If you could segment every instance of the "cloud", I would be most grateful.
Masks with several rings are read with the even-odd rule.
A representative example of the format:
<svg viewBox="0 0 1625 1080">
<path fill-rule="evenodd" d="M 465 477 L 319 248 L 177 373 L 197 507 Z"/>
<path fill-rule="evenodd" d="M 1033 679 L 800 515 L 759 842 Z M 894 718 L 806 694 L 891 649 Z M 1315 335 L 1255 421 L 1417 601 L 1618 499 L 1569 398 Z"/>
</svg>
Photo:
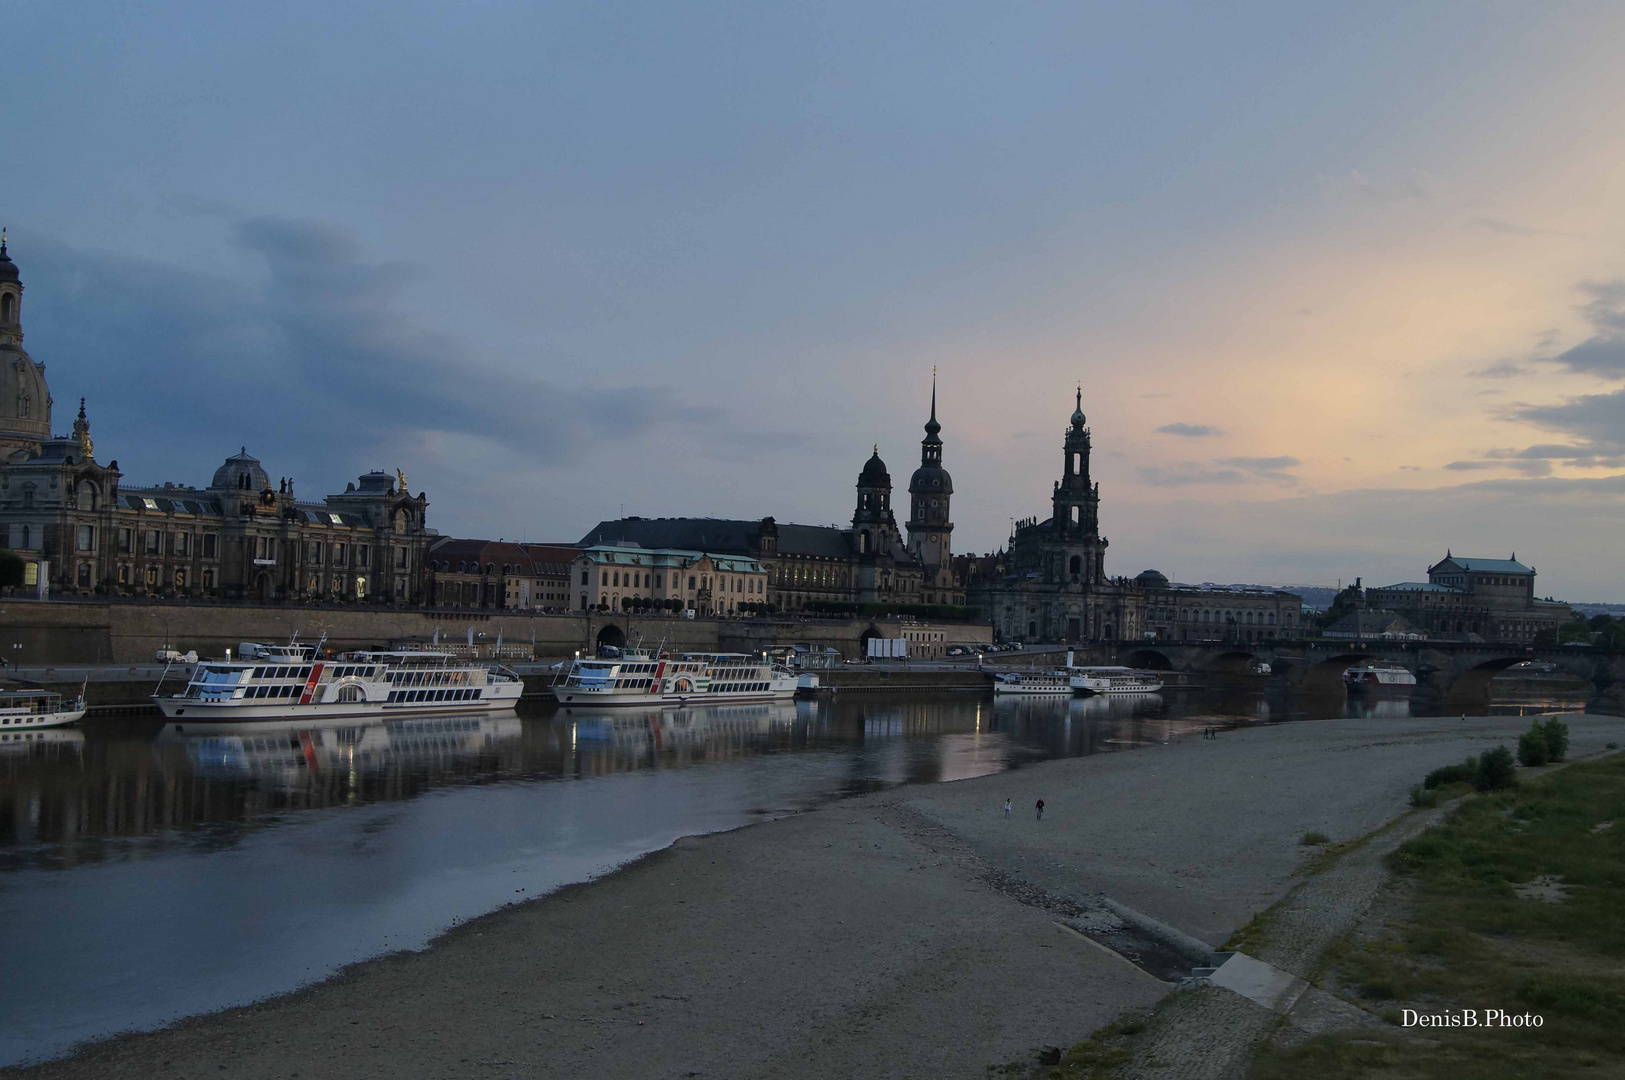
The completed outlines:
<svg viewBox="0 0 1625 1080">
<path fill-rule="evenodd" d="M 1187 437 L 1212 437 L 1224 434 L 1220 429 L 1207 425 L 1176 422 L 1159 427 L 1155 430 L 1161 433 Z"/>
<path fill-rule="evenodd" d="M 1519 453 L 1530 456 L 1559 459 L 1578 464 L 1591 464 L 1597 461 L 1616 459 L 1625 454 L 1625 389 L 1609 393 L 1582 395 L 1555 405 L 1523 405 L 1514 410 L 1512 417 L 1548 430 L 1562 432 L 1581 441 L 1575 445 L 1559 446 L 1547 445 L 1532 447 Z"/>
<path fill-rule="evenodd" d="M 1444 469 L 1456 471 L 1467 471 L 1491 469 L 1497 467 L 1497 463 L 1479 460 L 1458 460 L 1445 464 Z"/>
<path fill-rule="evenodd" d="M 1242 472 L 1234 469 L 1214 470 L 1192 463 L 1173 467 L 1142 467 L 1139 471 L 1141 482 L 1151 486 L 1166 487 L 1197 485 L 1224 485 L 1245 483 L 1247 478 Z"/>
<path fill-rule="evenodd" d="M 1412 465 L 1402 465 L 1398 467 L 1400 471 L 1421 471 L 1421 467 Z"/>
<path fill-rule="evenodd" d="M 1584 283 L 1581 289 L 1591 297 L 1580 309 L 1594 331 L 1593 336 L 1548 360 L 1575 372 L 1611 378 L 1625 377 L 1625 278 L 1610 281 Z"/>
<path fill-rule="evenodd" d="M 1573 234 L 1553 229 L 1523 225 L 1488 216 L 1481 216 L 1471 219 L 1468 223 L 1469 227 L 1507 235 L 1532 236 L 1549 236 L 1572 237 Z"/>
<path fill-rule="evenodd" d="M 1217 464 L 1235 467 L 1260 478 L 1280 483 L 1295 484 L 1299 478 L 1284 471 L 1301 465 L 1300 459 L 1288 456 L 1275 456 L 1273 457 L 1234 457 L 1217 459 Z"/>
<path fill-rule="evenodd" d="M 1338 192 L 1348 192 L 1380 205 L 1393 204 L 1413 200 L 1428 201 L 1431 197 L 1432 177 L 1427 173 L 1416 169 L 1395 177 L 1373 178 L 1358 170 L 1352 170 L 1344 174 L 1321 177 L 1322 186 Z"/>
<path fill-rule="evenodd" d="M 1187 462 L 1173 467 L 1142 467 L 1139 471 L 1141 481 L 1150 486 L 1165 487 L 1199 485 L 1229 485 L 1251 483 L 1261 480 L 1294 485 L 1299 479 L 1285 471 L 1302 463 L 1294 457 L 1279 456 L 1275 457 L 1236 457 L 1216 459 L 1214 463 L 1218 468 L 1194 462 Z"/>
<path fill-rule="evenodd" d="M 212 447 L 194 469 L 246 442 L 313 472 L 318 461 L 357 461 L 366 469 L 450 435 L 522 450 L 536 467 L 586 460 L 603 441 L 640 442 L 651 434 L 694 435 L 697 447 L 728 431 L 736 448 L 784 448 L 782 436 L 720 424 L 726 409 L 693 401 L 666 385 L 585 385 L 551 375 L 549 357 L 475 357 L 458 340 L 415 321 L 400 295 L 419 273 L 410 266 L 368 261 L 355 234 L 323 222 L 251 217 L 231 223 L 231 248 L 264 271 L 253 283 L 58 248 L 41 251 L 28 267 L 55 335 L 53 353 L 74 358 L 73 379 L 91 390 L 91 418 L 105 435 L 123 411 L 163 387 L 158 410 L 169 423 L 136 425 L 141 437 L 101 441 L 161 450 Z M 68 381 L 54 373 L 54 389 L 64 397 Z"/>
<path fill-rule="evenodd" d="M 1500 379 L 1524 375 L 1533 373 L 1529 369 L 1510 360 L 1502 360 L 1469 372 L 1469 377 L 1480 378 Z"/>
</svg>

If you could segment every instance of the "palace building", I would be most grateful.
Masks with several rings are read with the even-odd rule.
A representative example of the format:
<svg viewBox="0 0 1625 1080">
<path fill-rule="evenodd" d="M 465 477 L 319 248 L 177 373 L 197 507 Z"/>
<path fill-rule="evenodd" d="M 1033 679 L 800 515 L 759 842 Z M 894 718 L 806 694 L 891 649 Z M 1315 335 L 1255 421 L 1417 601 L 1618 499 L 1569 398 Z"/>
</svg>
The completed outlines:
<svg viewBox="0 0 1625 1080">
<path fill-rule="evenodd" d="M 25 589 L 35 594 L 121 595 L 280 601 L 337 600 L 408 604 L 422 601 L 422 550 L 433 533 L 425 528 L 426 496 L 409 494 L 402 473 L 368 472 L 341 492 L 316 501 L 297 498 L 291 477 L 276 485 L 246 448 L 226 459 L 203 488 L 170 483 L 149 487 L 124 486 L 118 462 L 96 460 L 83 398 L 69 435 L 51 435 L 52 404 L 43 365 L 22 349 L 22 281 L 0 233 L 0 357 L 10 382 L 0 393 L 0 546 L 14 551 L 25 562 Z"/>
<path fill-rule="evenodd" d="M 1513 643 L 1533 643 L 1542 632 L 1555 633 L 1572 615 L 1568 604 L 1536 598 L 1534 589 L 1535 569 L 1519 562 L 1514 552 L 1507 560 L 1457 557 L 1447 550 L 1446 558 L 1427 569 L 1427 582 L 1407 582 L 1365 589 L 1365 605 L 1395 612 L 1435 639 Z"/>
<path fill-rule="evenodd" d="M 930 417 L 925 426 L 920 465 L 909 484 L 910 507 L 906 540 L 892 507 L 893 481 L 876 445 L 857 477 L 855 506 L 850 528 L 777 523 L 774 519 L 654 518 L 630 517 L 598 523 L 579 543 L 582 548 L 633 544 L 648 550 L 672 550 L 755 559 L 765 576 L 767 603 L 777 610 L 794 611 L 822 603 L 964 604 L 964 591 L 954 568 L 951 546 L 953 525 L 950 513 L 952 480 L 942 463 L 943 445 L 933 382 Z"/>
</svg>

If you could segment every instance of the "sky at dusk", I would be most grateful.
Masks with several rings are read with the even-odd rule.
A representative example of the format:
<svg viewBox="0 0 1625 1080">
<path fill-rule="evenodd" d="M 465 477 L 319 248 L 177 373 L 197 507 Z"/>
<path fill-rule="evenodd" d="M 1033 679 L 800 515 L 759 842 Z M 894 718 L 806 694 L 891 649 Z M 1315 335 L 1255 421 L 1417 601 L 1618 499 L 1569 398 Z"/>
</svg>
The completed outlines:
<svg viewBox="0 0 1625 1080">
<path fill-rule="evenodd" d="M 1534 563 L 1540 592 L 1572 600 L 1625 600 L 1625 6 L 1553 3 L 1160 5 L 324 3 L 11 3 L 4 5 L 0 213 L 25 285 L 26 348 L 47 366 L 59 431 L 85 396 L 99 459 L 117 458 L 129 484 L 202 483 L 241 444 L 314 498 L 373 468 L 405 470 L 442 534 L 572 541 L 603 517 L 708 514 L 821 524 L 851 520 L 856 475 L 876 443 L 900 489 L 917 463 L 935 365 L 958 551 L 1001 546 L 1015 517 L 1045 516 L 1076 386 L 1090 421 L 1110 574 L 1156 567 L 1177 580 L 1321 584 L 1415 580 L 1446 551 Z"/>
</svg>

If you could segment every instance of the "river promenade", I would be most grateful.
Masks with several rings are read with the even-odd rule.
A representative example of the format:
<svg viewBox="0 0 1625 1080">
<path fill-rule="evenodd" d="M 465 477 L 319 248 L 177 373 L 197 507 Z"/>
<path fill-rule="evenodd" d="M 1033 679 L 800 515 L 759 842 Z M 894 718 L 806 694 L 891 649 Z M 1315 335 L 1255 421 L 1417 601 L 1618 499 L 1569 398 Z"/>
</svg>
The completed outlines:
<svg viewBox="0 0 1625 1080">
<path fill-rule="evenodd" d="M 1407 812 L 1407 792 L 1429 769 L 1516 739 L 1525 717 L 1337 720 L 1258 726 L 1128 751 L 1057 760 L 974 780 L 890 790 L 727 833 L 687 839 L 602 878 L 468 922 L 421 951 L 374 960 L 294 995 L 95 1045 L 68 1059 L 1 1074 L 46 1077 L 579 1077 L 983 1077 L 987 1065 L 1022 1057 L 1041 1044 L 1072 1044 L 1128 1009 L 1153 1005 L 1173 986 L 1065 926 L 1064 907 L 1097 908 L 1101 895 L 1213 946 L 1289 892 L 1312 853 L 1298 842 L 1311 829 L 1340 841 L 1359 837 Z M 1572 715 L 1572 755 L 1592 754 L 1625 739 L 1625 719 Z"/>
</svg>

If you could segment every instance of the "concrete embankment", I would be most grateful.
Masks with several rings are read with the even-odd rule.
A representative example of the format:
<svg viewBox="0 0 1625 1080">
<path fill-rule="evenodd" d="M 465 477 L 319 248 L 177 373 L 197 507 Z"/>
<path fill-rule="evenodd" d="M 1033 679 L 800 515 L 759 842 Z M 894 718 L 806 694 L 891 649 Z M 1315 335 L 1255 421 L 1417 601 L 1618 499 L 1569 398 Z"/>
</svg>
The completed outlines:
<svg viewBox="0 0 1625 1080">
<path fill-rule="evenodd" d="M 365 963 L 309 991 L 96 1046 L 27 1075 L 94 1078 L 139 1075 L 332 1078 L 362 1076 L 487 1077 L 491 1076 L 972 1077 L 1043 1044 L 1069 1045 L 1129 1007 L 1150 1005 L 1172 986 L 1062 924 L 1057 905 L 1093 906 L 1101 895 L 1211 945 L 1287 894 L 1312 851 L 1298 841 L 1311 828 L 1340 841 L 1361 836 L 1405 812 L 1407 791 L 1428 769 L 1515 739 L 1527 718 L 1367 719 L 1259 726 L 1204 740 L 1192 732 L 1161 746 L 1050 762 L 959 782 L 897 789 L 725 834 L 690 839 L 601 879 L 467 923 L 425 951 Z M 1620 718 L 1569 716 L 1574 754 L 1596 752 L 1625 732 Z"/>
<path fill-rule="evenodd" d="M 13 597 L 0 600 L 0 660 L 30 664 L 148 664 L 163 645 L 214 657 L 243 641 L 285 642 L 294 634 L 307 643 L 323 637 L 335 650 L 377 647 L 397 639 L 430 638 L 437 630 L 448 642 L 472 639 L 486 647 L 500 638 L 537 656 L 564 657 L 595 650 L 599 643 L 657 645 L 670 651 L 727 651 L 753 654 L 770 647 L 803 644 L 815 649 L 833 648 L 848 659 L 862 655 L 865 636 L 903 637 L 914 624 L 888 618 L 823 619 L 782 616 L 684 619 L 667 616 L 402 608 L 368 605 L 338 607 L 209 603 L 111 602 L 86 599 L 40 601 Z M 988 625 L 953 625 L 952 640 L 978 644 L 991 639 Z"/>
</svg>

